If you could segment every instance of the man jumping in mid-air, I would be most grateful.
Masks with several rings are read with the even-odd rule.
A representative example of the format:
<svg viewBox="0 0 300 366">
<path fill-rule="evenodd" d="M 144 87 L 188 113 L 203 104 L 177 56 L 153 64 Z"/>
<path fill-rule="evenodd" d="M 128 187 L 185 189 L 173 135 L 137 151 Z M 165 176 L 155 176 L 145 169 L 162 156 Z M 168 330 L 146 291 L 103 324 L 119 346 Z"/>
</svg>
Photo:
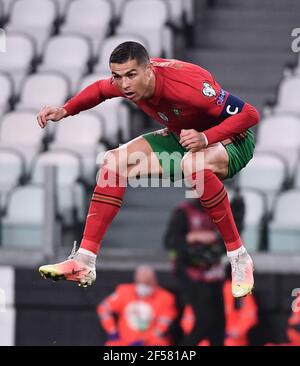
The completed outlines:
<svg viewBox="0 0 300 366">
<path fill-rule="evenodd" d="M 169 175 L 172 180 L 180 169 L 199 194 L 202 205 L 217 227 L 224 241 L 232 268 L 232 292 L 234 297 L 242 297 L 251 292 L 254 284 L 253 275 L 253 263 L 243 244 L 234 221 L 227 193 L 221 181 L 232 177 L 242 169 L 253 156 L 254 144 L 253 133 L 249 128 L 258 123 L 259 115 L 254 107 L 223 90 L 208 71 L 196 65 L 176 60 L 150 59 L 146 50 L 141 44 L 134 42 L 125 42 L 116 47 L 112 53 L 109 61 L 112 74 L 110 78 L 93 83 L 67 102 L 63 107 L 43 107 L 37 117 L 39 125 L 44 128 L 49 120 L 57 122 L 66 117 L 91 108 L 110 98 L 122 96 L 133 102 L 148 115 L 167 127 L 162 130 L 142 135 L 115 149 L 107 151 L 91 201 L 83 236 L 79 250 L 66 260 L 60 263 L 40 267 L 39 271 L 44 277 L 76 281 L 83 286 L 91 285 L 96 279 L 95 262 L 104 235 L 121 206 L 127 179 L 136 176 L 137 163 L 130 163 L 130 154 L 137 152 L 143 153 L 144 160 L 139 171 L 140 175 L 157 174 Z M 177 153 L 179 159 L 169 166 L 158 157 L 162 152 Z M 203 164 L 196 163 L 200 155 L 204 157 Z"/>
</svg>

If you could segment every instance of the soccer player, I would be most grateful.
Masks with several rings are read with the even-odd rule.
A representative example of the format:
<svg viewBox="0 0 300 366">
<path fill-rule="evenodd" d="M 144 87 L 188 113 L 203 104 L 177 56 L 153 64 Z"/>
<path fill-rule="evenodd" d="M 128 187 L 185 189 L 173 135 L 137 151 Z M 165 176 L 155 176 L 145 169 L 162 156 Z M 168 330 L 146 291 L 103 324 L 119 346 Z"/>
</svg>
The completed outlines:
<svg viewBox="0 0 300 366">
<path fill-rule="evenodd" d="M 79 250 L 66 260 L 60 263 L 40 267 L 39 271 L 44 277 L 76 281 L 83 286 L 91 285 L 96 280 L 95 262 L 104 235 L 113 219 L 120 209 L 125 191 L 127 179 L 136 175 L 136 169 L 139 164 L 139 174 L 168 174 L 172 180 L 178 173 L 181 169 L 185 177 L 199 194 L 201 204 L 216 225 L 224 241 L 232 269 L 232 292 L 234 297 L 241 297 L 250 293 L 254 285 L 252 260 L 244 246 L 234 221 L 228 197 L 222 181 L 227 178 L 231 178 L 245 166 L 253 156 L 254 144 L 253 132 L 249 129 L 259 121 L 259 115 L 254 107 L 223 90 L 208 71 L 196 65 L 176 60 L 150 59 L 146 49 L 141 44 L 134 42 L 124 42 L 115 48 L 110 57 L 109 62 L 112 74 L 110 78 L 95 82 L 70 99 L 63 107 L 44 106 L 36 117 L 40 127 L 44 128 L 50 120 L 56 122 L 85 110 L 92 108 L 107 99 L 122 96 L 134 103 L 148 115 L 167 127 L 162 130 L 142 135 L 115 149 L 108 151 L 105 156 L 105 162 L 101 168 L 90 206 L 82 239 Z M 159 156 L 162 152 L 177 153 L 178 160 L 168 166 Z M 134 163 L 130 156 L 137 152 L 143 153 L 143 162 Z M 204 164 L 197 164 L 202 159 L 196 159 L 201 155 L 204 159 Z"/>
</svg>

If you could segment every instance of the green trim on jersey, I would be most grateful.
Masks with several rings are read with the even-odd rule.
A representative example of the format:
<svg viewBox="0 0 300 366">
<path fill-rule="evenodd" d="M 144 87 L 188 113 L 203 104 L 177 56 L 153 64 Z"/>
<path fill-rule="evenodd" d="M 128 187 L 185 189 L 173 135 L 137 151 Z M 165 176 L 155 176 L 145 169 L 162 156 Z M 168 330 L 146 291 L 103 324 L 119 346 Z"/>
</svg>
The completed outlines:
<svg viewBox="0 0 300 366">
<path fill-rule="evenodd" d="M 170 132 L 167 128 L 162 129 L 142 135 L 149 144 L 157 156 L 163 171 L 163 177 L 167 177 L 174 181 L 183 179 L 183 176 L 181 168 L 181 160 L 188 151 L 188 150 L 181 146 L 177 137 L 174 133 Z M 254 136 L 252 130 L 248 129 L 245 137 L 230 143 L 224 146 L 228 154 L 229 160 L 228 174 L 227 178 L 231 178 L 241 170 L 252 158 L 255 145 L 254 140 Z M 164 154 L 172 155 L 170 161 L 164 158 Z"/>
</svg>

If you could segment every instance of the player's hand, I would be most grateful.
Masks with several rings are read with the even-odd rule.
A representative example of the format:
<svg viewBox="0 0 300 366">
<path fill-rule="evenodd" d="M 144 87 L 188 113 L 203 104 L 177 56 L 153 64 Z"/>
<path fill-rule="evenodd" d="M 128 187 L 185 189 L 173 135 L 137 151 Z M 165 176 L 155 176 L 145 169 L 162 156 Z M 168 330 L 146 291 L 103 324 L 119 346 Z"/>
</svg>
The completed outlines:
<svg viewBox="0 0 300 366">
<path fill-rule="evenodd" d="M 190 129 L 186 130 L 182 129 L 180 135 L 180 144 L 184 147 L 192 152 L 196 152 L 199 151 L 207 146 L 207 142 L 203 133 L 197 131 L 193 129 Z"/>
<path fill-rule="evenodd" d="M 44 106 L 40 111 L 38 115 L 37 116 L 37 120 L 40 127 L 43 128 L 46 126 L 49 120 L 56 122 L 60 120 L 66 116 L 67 115 L 67 111 L 62 107 L 58 107 Z"/>
</svg>

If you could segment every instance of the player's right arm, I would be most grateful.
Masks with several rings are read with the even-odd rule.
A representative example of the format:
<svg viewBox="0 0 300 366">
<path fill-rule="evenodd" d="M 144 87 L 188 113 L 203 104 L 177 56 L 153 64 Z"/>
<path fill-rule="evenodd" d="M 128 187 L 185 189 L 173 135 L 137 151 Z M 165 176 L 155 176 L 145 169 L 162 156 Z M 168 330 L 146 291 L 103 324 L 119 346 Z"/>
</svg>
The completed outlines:
<svg viewBox="0 0 300 366">
<path fill-rule="evenodd" d="M 122 96 L 122 94 L 112 82 L 112 78 L 108 78 L 110 79 L 99 80 L 85 88 L 72 98 L 66 102 L 64 106 L 58 107 L 46 106 L 42 108 L 37 117 L 37 120 L 40 127 L 43 128 L 47 125 L 48 121 L 52 121 L 57 122 L 66 117 L 70 115 L 75 115 L 83 111 L 94 107 L 107 99 L 114 98 L 112 97 Z"/>
<path fill-rule="evenodd" d="M 64 107 L 58 107 L 44 106 L 40 111 L 37 117 L 37 120 L 40 127 L 43 128 L 46 126 L 49 120 L 56 122 L 62 119 L 68 115 L 68 113 Z"/>
</svg>

